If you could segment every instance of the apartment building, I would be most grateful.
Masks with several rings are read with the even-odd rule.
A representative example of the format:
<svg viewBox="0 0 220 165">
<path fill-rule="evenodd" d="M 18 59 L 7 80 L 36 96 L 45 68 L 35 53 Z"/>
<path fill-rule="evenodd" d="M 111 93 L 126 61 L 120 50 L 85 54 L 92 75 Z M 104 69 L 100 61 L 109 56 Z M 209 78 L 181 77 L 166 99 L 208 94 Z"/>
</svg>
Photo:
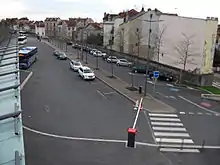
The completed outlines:
<svg viewBox="0 0 220 165">
<path fill-rule="evenodd" d="M 45 37 L 45 25 L 43 21 L 36 21 L 35 24 L 35 34 L 36 34 L 43 37 L 44 35 Z"/>
<path fill-rule="evenodd" d="M 57 33 L 57 26 L 61 20 L 58 16 L 57 18 L 46 18 L 44 22 L 45 22 L 45 32 L 46 36 L 51 37 L 55 37 L 57 36 L 56 31 Z"/>
</svg>

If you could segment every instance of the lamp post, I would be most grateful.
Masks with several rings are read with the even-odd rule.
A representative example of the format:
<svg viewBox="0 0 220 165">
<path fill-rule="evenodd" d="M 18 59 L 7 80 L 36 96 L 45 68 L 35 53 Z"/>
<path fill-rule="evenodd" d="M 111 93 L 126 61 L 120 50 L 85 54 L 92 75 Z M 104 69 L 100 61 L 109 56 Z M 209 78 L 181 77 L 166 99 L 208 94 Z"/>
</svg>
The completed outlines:
<svg viewBox="0 0 220 165">
<path fill-rule="evenodd" d="M 149 22 L 148 42 L 147 58 L 146 71 L 145 83 L 144 88 L 144 96 L 148 95 L 147 94 L 147 88 L 148 74 L 149 70 L 150 58 L 151 42 L 151 37 L 152 29 L 151 25 L 152 27 L 152 23 L 156 22 L 160 22 L 164 20 L 152 20 L 153 15 L 151 12 L 150 16 L 150 20 L 140 20 L 142 21 Z"/>
</svg>

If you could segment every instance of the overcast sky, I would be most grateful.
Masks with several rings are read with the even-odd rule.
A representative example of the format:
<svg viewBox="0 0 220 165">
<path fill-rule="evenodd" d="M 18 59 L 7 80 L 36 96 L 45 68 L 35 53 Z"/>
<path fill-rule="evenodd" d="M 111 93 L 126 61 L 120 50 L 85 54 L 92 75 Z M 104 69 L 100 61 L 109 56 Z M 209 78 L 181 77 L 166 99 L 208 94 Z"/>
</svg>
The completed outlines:
<svg viewBox="0 0 220 165">
<path fill-rule="evenodd" d="M 154 0 L 150 1 L 142 0 L 0 0 L 1 4 L 0 14 L 0 18 L 13 17 L 18 17 L 18 18 L 26 16 L 30 19 L 35 20 L 43 20 L 47 17 L 59 17 L 62 19 L 67 19 L 70 17 L 90 17 L 99 22 L 102 21 L 103 15 L 104 12 L 111 13 L 117 13 L 121 11 L 134 8 L 135 10 L 140 10 L 143 4 L 146 10 L 148 8 L 157 8 L 163 12 L 177 13 L 179 15 L 192 17 L 205 18 L 208 16 L 213 17 L 220 17 L 220 1 L 218 0 L 198 1 L 200 0 Z"/>
</svg>

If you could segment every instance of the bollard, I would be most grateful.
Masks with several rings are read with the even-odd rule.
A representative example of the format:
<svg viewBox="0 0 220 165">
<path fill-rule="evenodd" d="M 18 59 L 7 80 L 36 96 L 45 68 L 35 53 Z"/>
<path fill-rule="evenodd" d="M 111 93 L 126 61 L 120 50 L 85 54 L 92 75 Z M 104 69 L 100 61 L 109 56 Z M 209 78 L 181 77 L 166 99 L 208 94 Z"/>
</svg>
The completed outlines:
<svg viewBox="0 0 220 165">
<path fill-rule="evenodd" d="M 131 147 L 134 148 L 135 146 L 135 138 L 137 130 L 134 128 L 129 128 L 128 130 L 128 134 L 127 147 Z"/>
<path fill-rule="evenodd" d="M 139 86 L 139 94 L 142 94 L 142 86 Z"/>
</svg>

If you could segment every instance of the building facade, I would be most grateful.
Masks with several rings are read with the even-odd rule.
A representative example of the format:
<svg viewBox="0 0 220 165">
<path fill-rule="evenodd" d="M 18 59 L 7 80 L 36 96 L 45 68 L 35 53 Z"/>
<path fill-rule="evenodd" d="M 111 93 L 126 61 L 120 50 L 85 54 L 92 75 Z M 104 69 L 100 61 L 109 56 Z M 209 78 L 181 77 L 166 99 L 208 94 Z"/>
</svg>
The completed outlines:
<svg viewBox="0 0 220 165">
<path fill-rule="evenodd" d="M 45 35 L 45 25 L 43 21 L 36 21 L 35 24 L 35 34 L 40 35 L 38 36 L 44 37 Z"/>
<path fill-rule="evenodd" d="M 45 32 L 46 36 L 51 37 L 55 37 L 57 36 L 56 31 L 57 33 L 57 26 L 61 20 L 60 18 L 46 18 L 44 22 L 45 22 Z"/>
</svg>

